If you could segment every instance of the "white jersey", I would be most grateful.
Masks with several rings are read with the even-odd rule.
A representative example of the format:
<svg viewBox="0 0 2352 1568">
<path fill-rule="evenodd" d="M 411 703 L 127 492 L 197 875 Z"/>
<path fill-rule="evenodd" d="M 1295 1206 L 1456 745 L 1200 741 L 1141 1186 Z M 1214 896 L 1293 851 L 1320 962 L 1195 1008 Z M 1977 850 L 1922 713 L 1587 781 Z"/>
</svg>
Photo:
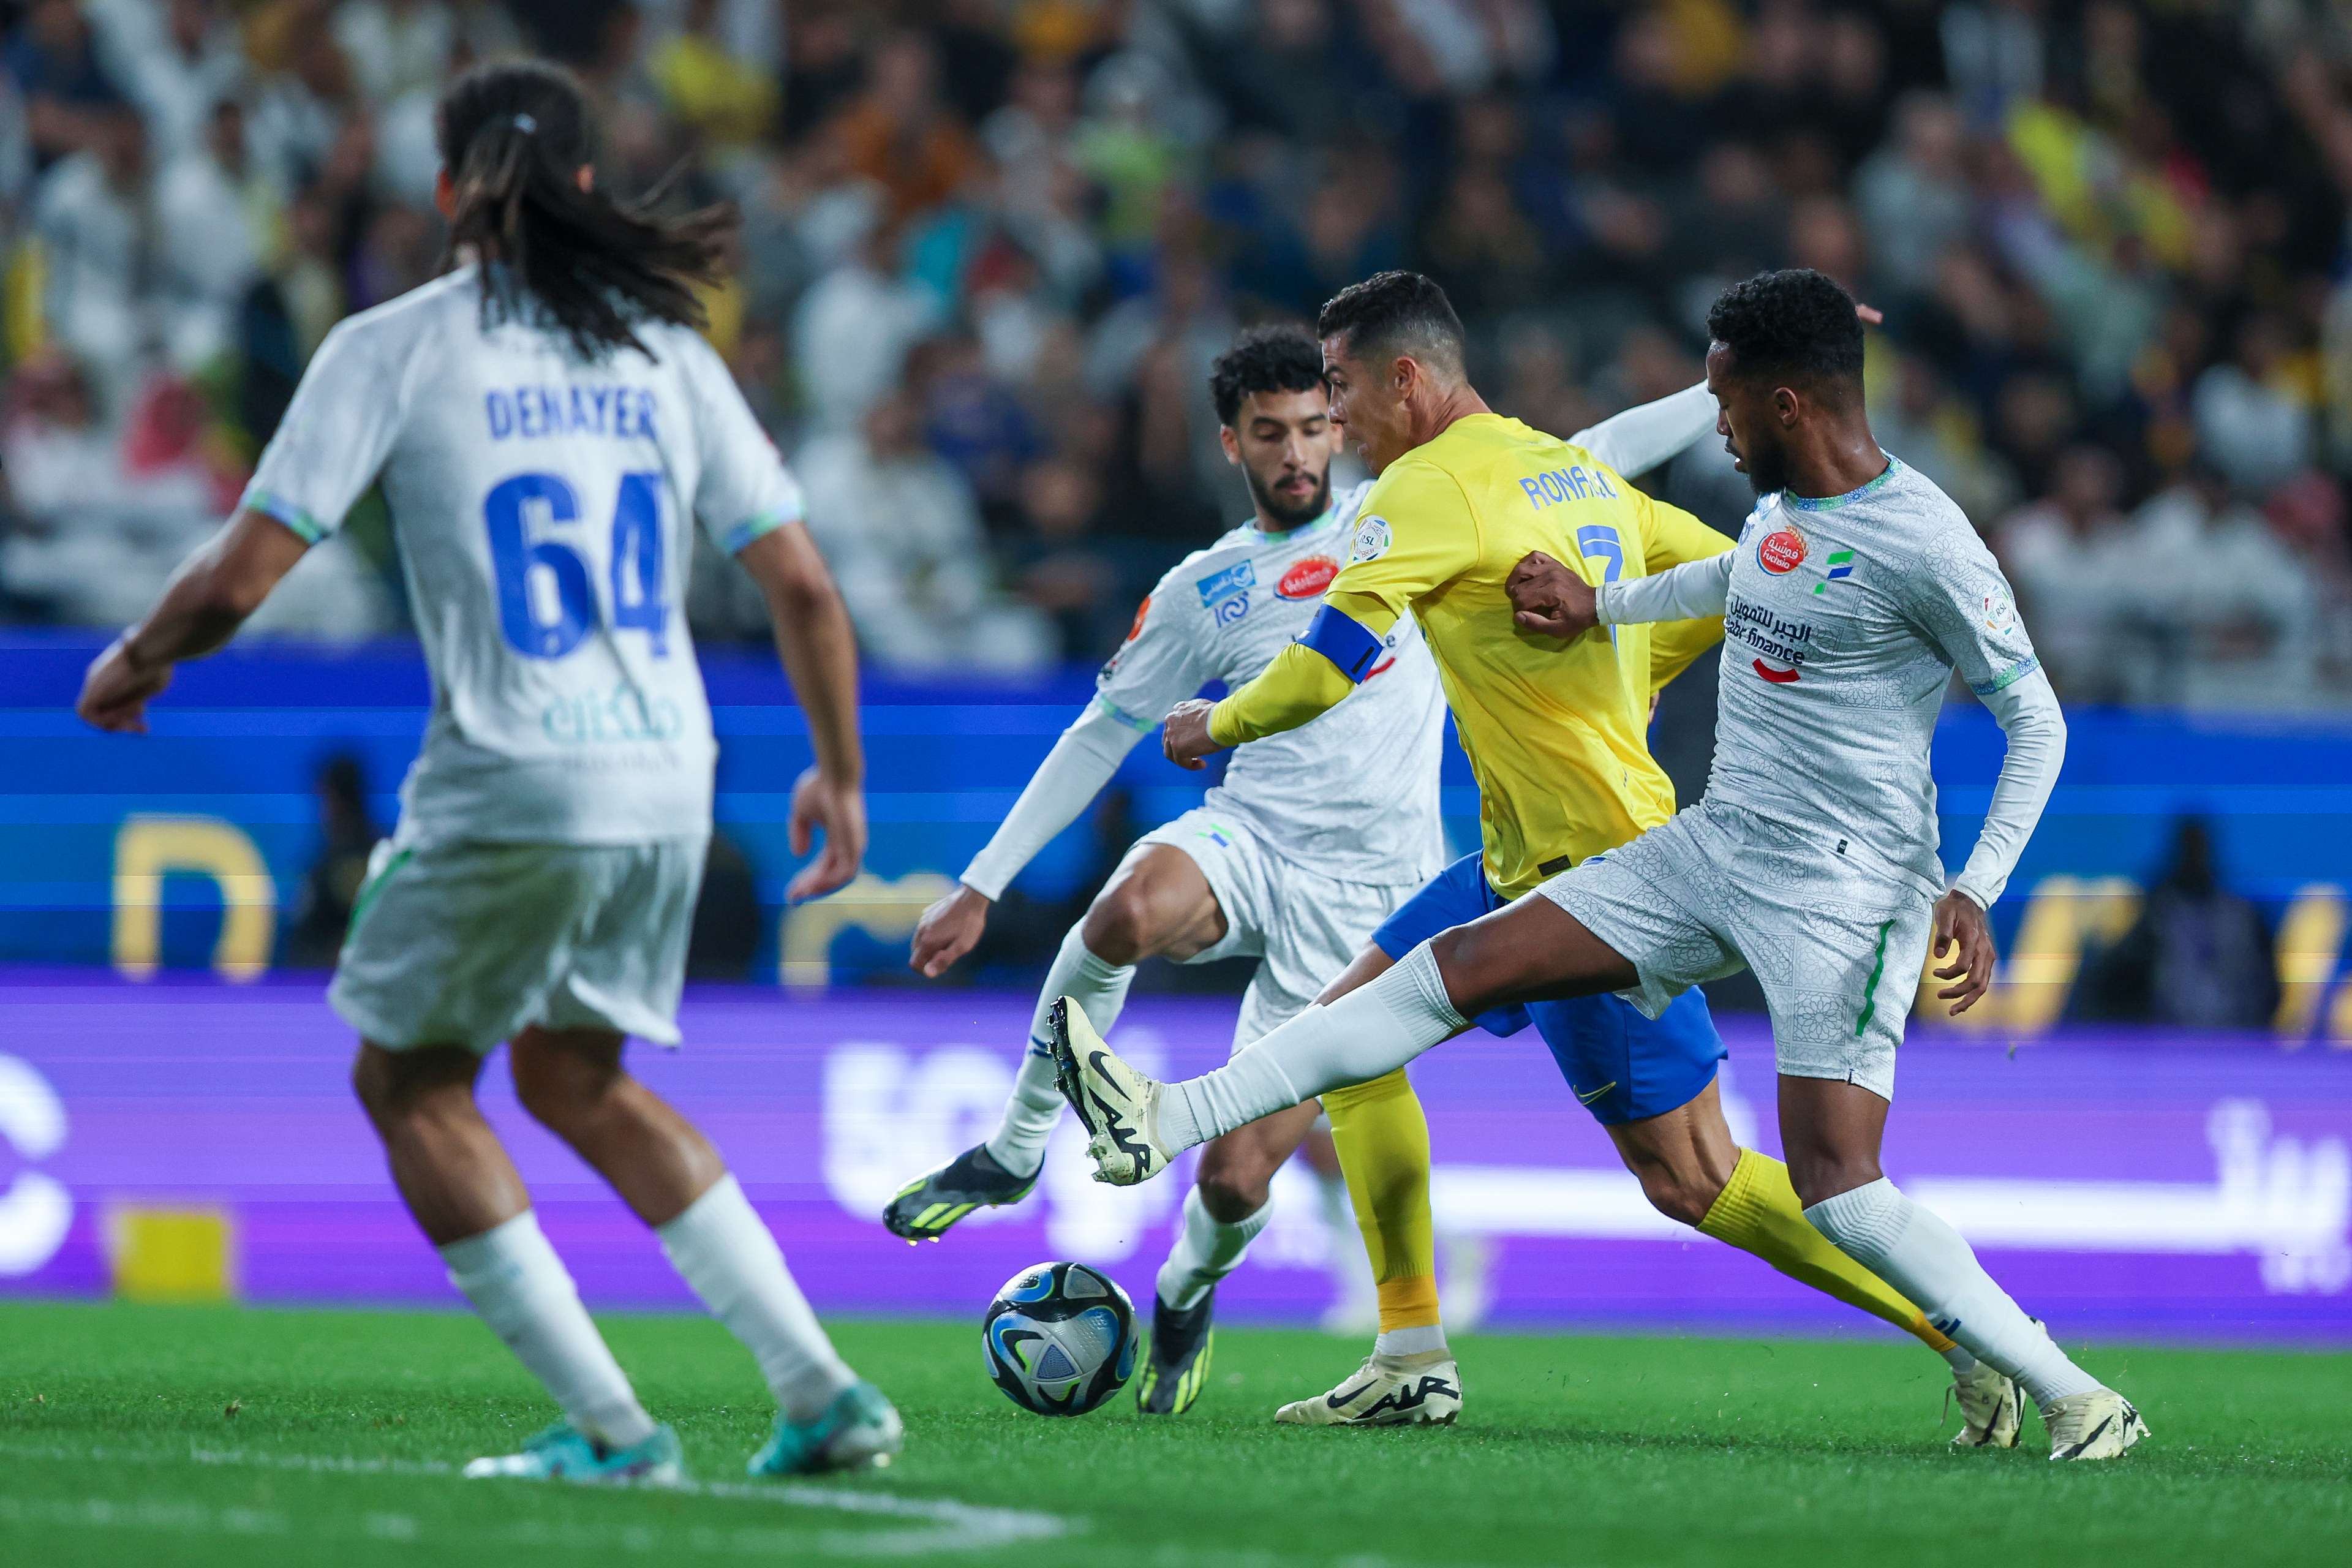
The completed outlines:
<svg viewBox="0 0 2352 1568">
<path fill-rule="evenodd" d="M 402 840 L 623 844 L 707 834 L 710 824 L 716 742 L 684 612 L 695 521 L 729 553 L 803 516 L 800 492 L 715 352 L 691 330 L 653 322 L 636 329 L 654 357 L 627 349 L 586 362 L 560 331 L 511 321 L 483 331 L 478 275 L 469 267 L 339 324 L 320 346 L 243 502 L 314 542 L 333 531 L 369 485 L 382 480 L 435 693 L 424 746 L 403 787 Z"/>
<path fill-rule="evenodd" d="M 1948 685 L 1956 668 L 1980 696 L 1991 697 L 2033 672 L 2039 664 L 2001 571 L 1959 508 L 1926 477 L 1892 458 L 1884 475 L 1846 496 L 1819 500 L 1768 495 L 1752 512 L 1729 559 L 1718 736 L 1707 795 L 1784 821 L 1822 824 L 1943 891 L 1930 745 Z"/>
<path fill-rule="evenodd" d="M 1414 620 L 1404 616 L 1387 636 L 1387 651 L 1350 699 L 1294 731 L 1247 743 L 1234 751 L 1222 784 L 1207 792 L 1204 806 L 1246 826 L 1275 853 L 1326 878 L 1391 886 L 1425 880 L 1445 863 L 1438 783 L 1445 706 L 1435 666 Z M 1145 732 L 1213 679 L 1235 689 L 1259 675 L 1281 649 L 1305 633 L 1341 563 L 1368 481 L 1348 492 L 1318 521 L 1276 535 L 1244 524 L 1170 570 L 1146 599 L 1126 642 L 1101 671 L 1097 703 L 1133 729 Z"/>
</svg>

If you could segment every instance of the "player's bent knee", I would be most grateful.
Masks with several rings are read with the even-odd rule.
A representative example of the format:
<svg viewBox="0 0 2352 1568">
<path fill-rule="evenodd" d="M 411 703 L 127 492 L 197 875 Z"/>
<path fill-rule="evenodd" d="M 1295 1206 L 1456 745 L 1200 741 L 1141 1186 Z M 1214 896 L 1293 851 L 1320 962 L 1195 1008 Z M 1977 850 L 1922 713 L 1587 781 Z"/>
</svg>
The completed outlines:
<svg viewBox="0 0 2352 1568">
<path fill-rule="evenodd" d="M 436 1094 L 453 1092 L 469 1093 L 479 1070 L 479 1058 L 460 1047 L 444 1047 L 396 1051 L 365 1043 L 354 1056 L 351 1080 L 355 1096 L 373 1123 L 383 1130 L 425 1107 Z"/>
<path fill-rule="evenodd" d="M 605 1064 L 557 1049 L 529 1049 L 518 1047 L 510 1051 L 509 1067 L 518 1101 L 530 1117 L 551 1129 L 560 1130 L 595 1113 L 623 1075 L 616 1064 Z"/>
<path fill-rule="evenodd" d="M 1087 948 L 1103 962 L 1120 965 L 1136 963 L 1154 952 L 1158 935 L 1150 899 L 1128 879 L 1105 890 L 1089 907 L 1081 931 Z"/>
<path fill-rule="evenodd" d="M 1281 1162 L 1268 1158 L 1267 1152 L 1245 1135 L 1234 1134 L 1213 1142 L 1204 1152 L 1195 1182 L 1204 1207 L 1220 1224 L 1236 1224 L 1256 1213 L 1269 1200 L 1272 1177 Z"/>
</svg>

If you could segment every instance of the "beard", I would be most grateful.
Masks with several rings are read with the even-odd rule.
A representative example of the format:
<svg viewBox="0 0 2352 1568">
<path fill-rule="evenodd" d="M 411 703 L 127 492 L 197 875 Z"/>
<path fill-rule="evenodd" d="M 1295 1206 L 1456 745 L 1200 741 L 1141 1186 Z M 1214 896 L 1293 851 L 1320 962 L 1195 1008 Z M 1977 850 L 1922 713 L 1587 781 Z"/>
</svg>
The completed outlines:
<svg viewBox="0 0 2352 1568">
<path fill-rule="evenodd" d="M 1760 441 L 1752 441 L 1746 450 L 1738 454 L 1746 466 L 1746 478 L 1758 497 L 1786 489 L 1788 483 L 1788 458 L 1784 448 Z"/>
<path fill-rule="evenodd" d="M 1263 515 L 1284 529 L 1296 528 L 1314 521 L 1328 510 L 1330 503 L 1330 487 L 1328 468 L 1318 478 L 1316 486 L 1306 502 L 1295 506 L 1286 502 L 1263 484 L 1255 473 L 1244 466 L 1243 471 L 1252 499 Z"/>
</svg>

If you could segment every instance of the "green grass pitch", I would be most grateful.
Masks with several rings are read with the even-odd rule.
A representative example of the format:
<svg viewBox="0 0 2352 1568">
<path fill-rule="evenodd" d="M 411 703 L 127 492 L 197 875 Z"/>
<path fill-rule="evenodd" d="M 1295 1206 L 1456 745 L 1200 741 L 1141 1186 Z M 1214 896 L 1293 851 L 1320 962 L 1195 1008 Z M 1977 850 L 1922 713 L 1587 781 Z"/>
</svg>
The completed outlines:
<svg viewBox="0 0 2352 1568">
<path fill-rule="evenodd" d="M 784 1485 L 744 1481 L 740 1462 L 764 1434 L 769 1406 L 748 1360 L 715 1324 L 692 1317 L 609 1317 L 607 1332 L 651 1408 L 677 1425 L 700 1484 L 685 1495 L 459 1481 L 452 1467 L 477 1453 L 510 1448 L 550 1417 L 550 1408 L 484 1329 L 460 1314 L 0 1305 L 0 1563 L 494 1564 L 940 1560 L 953 1563 L 1310 1564 L 1792 1565 L 2077 1563 L 2352 1563 L 2352 1356 L 2094 1347 L 2089 1363 L 2141 1401 L 2156 1436 L 2119 1464 L 2054 1468 L 2034 1425 L 2016 1452 L 1953 1454 L 1939 1429 L 1941 1364 L 1907 1342 L 1480 1335 L 1459 1346 L 1469 1405 L 1456 1428 L 1349 1433 L 1275 1428 L 1271 1408 L 1349 1372 L 1360 1348 L 1311 1332 L 1221 1332 L 1209 1392 L 1187 1417 L 1146 1423 L 1125 1398 L 1083 1420 L 1043 1420 L 1014 1409 L 982 1379 L 976 1323 L 849 1321 L 835 1326 L 847 1356 L 894 1396 L 908 1421 L 908 1452 L 887 1472 Z"/>
</svg>

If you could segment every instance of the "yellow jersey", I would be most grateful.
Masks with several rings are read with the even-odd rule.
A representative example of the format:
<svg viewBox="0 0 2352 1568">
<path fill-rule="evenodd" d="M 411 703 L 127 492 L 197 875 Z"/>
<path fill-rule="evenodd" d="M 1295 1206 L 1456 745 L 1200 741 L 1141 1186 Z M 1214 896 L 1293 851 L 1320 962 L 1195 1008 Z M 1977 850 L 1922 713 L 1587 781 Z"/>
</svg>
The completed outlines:
<svg viewBox="0 0 2352 1568">
<path fill-rule="evenodd" d="M 1622 845 L 1674 814 L 1674 787 L 1647 751 L 1646 732 L 1654 691 L 1722 637 L 1722 621 L 1619 626 L 1565 643 L 1517 629 L 1504 583 L 1528 552 L 1544 550 L 1595 584 L 1646 575 L 1727 551 L 1733 542 L 1686 512 L 1647 497 L 1582 448 L 1499 415 L 1466 416 L 1390 465 L 1361 504 L 1347 562 L 1331 584 L 1314 624 L 1257 678 L 1219 703 L 1210 721 L 1211 738 L 1228 746 L 1293 728 L 1340 701 L 1376 663 L 1386 636 L 1402 616 L 1412 614 L 1435 658 L 1462 743 L 1480 788 L 1485 874 L 1496 893 L 1514 898 L 1584 858 Z"/>
</svg>

